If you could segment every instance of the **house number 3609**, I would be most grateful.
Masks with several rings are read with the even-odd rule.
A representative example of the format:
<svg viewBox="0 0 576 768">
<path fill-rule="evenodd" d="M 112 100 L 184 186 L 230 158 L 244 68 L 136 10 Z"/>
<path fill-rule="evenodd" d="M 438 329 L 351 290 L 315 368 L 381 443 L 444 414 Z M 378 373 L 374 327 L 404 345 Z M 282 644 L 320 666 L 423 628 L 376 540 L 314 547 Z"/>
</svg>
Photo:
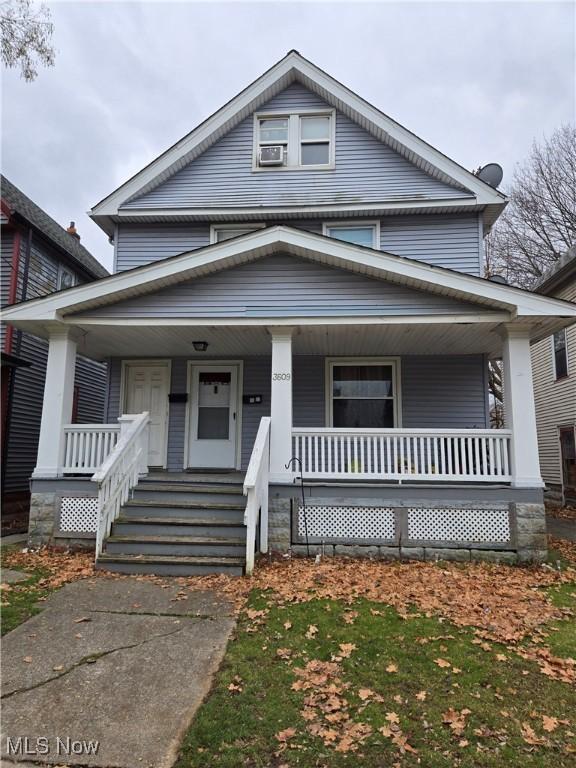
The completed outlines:
<svg viewBox="0 0 576 768">
<path fill-rule="evenodd" d="M 291 374 L 289 373 L 273 373 L 272 377 L 274 381 L 275 380 L 290 380 L 291 378 Z"/>
</svg>

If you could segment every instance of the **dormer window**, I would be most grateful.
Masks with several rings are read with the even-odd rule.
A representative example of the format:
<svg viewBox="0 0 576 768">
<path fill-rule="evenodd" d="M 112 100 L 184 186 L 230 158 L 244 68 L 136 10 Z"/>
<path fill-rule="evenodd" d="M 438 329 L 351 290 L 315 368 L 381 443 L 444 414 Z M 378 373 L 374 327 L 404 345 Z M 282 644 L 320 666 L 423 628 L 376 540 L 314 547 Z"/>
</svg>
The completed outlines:
<svg viewBox="0 0 576 768">
<path fill-rule="evenodd" d="M 334 167 L 334 135 L 335 117 L 334 112 L 299 111 L 295 113 L 255 115 L 255 126 L 254 157 L 253 170 L 261 170 L 330 169 Z"/>
</svg>

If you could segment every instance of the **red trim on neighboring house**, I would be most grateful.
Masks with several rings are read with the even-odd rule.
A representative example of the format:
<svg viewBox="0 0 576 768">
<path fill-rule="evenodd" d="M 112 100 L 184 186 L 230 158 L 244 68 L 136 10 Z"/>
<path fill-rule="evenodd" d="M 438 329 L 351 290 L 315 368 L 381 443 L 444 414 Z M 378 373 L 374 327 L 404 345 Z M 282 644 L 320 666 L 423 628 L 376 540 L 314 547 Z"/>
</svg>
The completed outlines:
<svg viewBox="0 0 576 768">
<path fill-rule="evenodd" d="M 16 303 L 17 295 L 20 256 L 20 247 L 21 239 L 20 230 L 17 229 L 14 234 L 14 238 L 12 248 L 12 254 L 11 267 L 10 282 L 8 298 L 8 303 L 12 304 Z M 4 345 L 4 351 L 9 355 L 12 351 L 12 344 L 14 329 L 10 325 L 6 330 Z"/>
<path fill-rule="evenodd" d="M 11 209 L 5 201 L 5 200 L 0 198 L 0 210 L 9 218 L 7 219 L 11 219 L 12 213 Z"/>
<path fill-rule="evenodd" d="M 8 299 L 8 304 L 16 304 L 17 296 L 18 280 L 20 261 L 21 234 L 19 229 L 15 229 L 12 251 L 11 269 Z M 13 369 L 2 376 L 1 395 L 0 408 L 1 412 L 0 417 L 1 419 L 3 439 L 2 444 L 3 454 L 6 447 L 6 427 L 9 402 L 10 380 L 13 375 Z M 4 353 L 11 354 L 12 350 L 14 331 L 13 326 L 7 326 L 4 340 Z M 6 213 L 6 204 L 2 199 L 1 204 L 1 211 Z M 7 215 L 10 215 L 9 208 Z"/>
</svg>

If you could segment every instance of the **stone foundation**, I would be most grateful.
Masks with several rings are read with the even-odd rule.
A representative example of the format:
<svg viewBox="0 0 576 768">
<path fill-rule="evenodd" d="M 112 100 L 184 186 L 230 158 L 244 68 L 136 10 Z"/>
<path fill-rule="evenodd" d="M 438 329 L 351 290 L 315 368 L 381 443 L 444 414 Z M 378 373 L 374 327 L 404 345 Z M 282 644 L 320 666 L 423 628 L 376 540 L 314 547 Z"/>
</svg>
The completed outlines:
<svg viewBox="0 0 576 768">
<path fill-rule="evenodd" d="M 31 492 L 28 537 L 28 545 L 35 547 L 54 543 L 57 496 L 52 492 Z"/>
<path fill-rule="evenodd" d="M 488 542 L 481 548 L 471 542 L 468 547 L 464 542 L 457 544 L 439 541 L 407 541 L 407 526 L 403 530 L 401 539 L 398 526 L 395 541 L 383 542 L 364 540 L 360 543 L 341 543 L 333 539 L 325 543 L 318 543 L 318 537 L 309 546 L 310 555 L 364 557 L 375 559 L 436 561 L 449 560 L 460 562 L 481 561 L 512 564 L 517 563 L 539 563 L 547 558 L 547 543 L 545 509 L 543 503 L 513 502 L 501 507 L 510 511 L 510 542 L 506 545 L 493 543 L 492 548 Z M 291 522 L 291 508 L 296 509 L 300 500 L 276 496 L 269 500 L 269 550 L 286 553 L 290 551 L 297 556 L 306 556 L 307 548 L 301 537 L 296 536 L 296 522 Z M 482 506 L 477 502 L 451 502 L 447 506 L 461 508 Z M 411 506 L 409 502 L 404 502 L 402 507 Z M 438 499 L 437 506 L 445 506 Z"/>
</svg>

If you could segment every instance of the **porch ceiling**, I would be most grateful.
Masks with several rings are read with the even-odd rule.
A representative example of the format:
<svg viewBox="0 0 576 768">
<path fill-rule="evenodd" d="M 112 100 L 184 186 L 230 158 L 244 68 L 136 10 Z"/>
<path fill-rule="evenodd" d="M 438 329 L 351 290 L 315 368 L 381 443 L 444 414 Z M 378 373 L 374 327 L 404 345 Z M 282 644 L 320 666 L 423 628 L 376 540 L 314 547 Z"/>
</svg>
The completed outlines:
<svg viewBox="0 0 576 768">
<path fill-rule="evenodd" d="M 419 354 L 486 354 L 497 357 L 501 354 L 502 341 L 497 331 L 498 323 L 465 324 L 424 323 L 416 325 L 336 325 L 294 326 L 293 353 L 297 355 L 338 355 L 377 356 Z M 271 354 L 271 338 L 266 326 L 130 326 L 80 325 L 79 353 L 97 359 L 111 357 L 162 357 L 229 358 L 251 356 L 267 356 Z M 201 355 L 194 351 L 192 343 L 195 339 L 208 342 L 208 351 Z"/>
</svg>

